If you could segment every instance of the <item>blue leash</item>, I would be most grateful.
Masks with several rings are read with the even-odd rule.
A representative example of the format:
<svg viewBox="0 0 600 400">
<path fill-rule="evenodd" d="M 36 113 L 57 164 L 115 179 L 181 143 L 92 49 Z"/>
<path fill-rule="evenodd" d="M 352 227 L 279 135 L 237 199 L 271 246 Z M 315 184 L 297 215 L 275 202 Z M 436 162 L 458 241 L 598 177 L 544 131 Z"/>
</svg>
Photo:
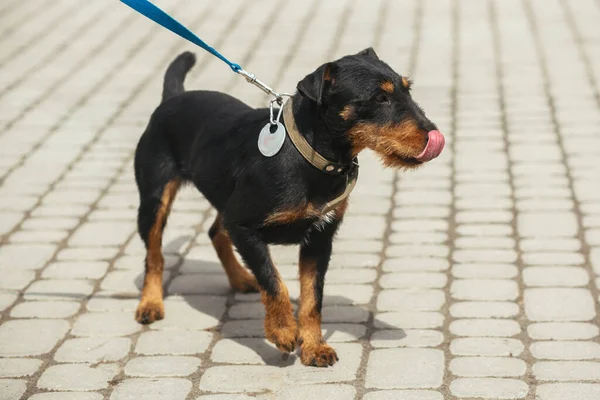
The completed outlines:
<svg viewBox="0 0 600 400">
<path fill-rule="evenodd" d="M 215 49 L 202 40 L 187 28 L 165 12 L 147 0 L 120 0 L 125 4 L 158 24 L 200 47 L 218 58 L 224 62 L 235 72 L 244 76 L 248 82 L 258 87 L 266 93 L 275 96 L 279 104 L 282 104 L 282 95 L 276 92 L 268 86 L 256 78 L 255 75 L 246 71 L 239 65 L 230 61 Z"/>
</svg>

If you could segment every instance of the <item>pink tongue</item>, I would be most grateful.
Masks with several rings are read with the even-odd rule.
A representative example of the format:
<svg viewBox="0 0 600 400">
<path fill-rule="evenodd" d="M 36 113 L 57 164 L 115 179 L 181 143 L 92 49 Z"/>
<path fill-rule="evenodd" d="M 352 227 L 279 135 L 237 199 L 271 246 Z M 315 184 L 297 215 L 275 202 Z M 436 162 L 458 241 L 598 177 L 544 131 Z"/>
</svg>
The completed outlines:
<svg viewBox="0 0 600 400">
<path fill-rule="evenodd" d="M 422 153 L 415 157 L 418 161 L 422 162 L 426 162 L 431 160 L 439 156 L 444 147 L 445 143 L 445 138 L 438 130 L 433 130 L 428 133 L 428 141 L 426 146 Z"/>
</svg>

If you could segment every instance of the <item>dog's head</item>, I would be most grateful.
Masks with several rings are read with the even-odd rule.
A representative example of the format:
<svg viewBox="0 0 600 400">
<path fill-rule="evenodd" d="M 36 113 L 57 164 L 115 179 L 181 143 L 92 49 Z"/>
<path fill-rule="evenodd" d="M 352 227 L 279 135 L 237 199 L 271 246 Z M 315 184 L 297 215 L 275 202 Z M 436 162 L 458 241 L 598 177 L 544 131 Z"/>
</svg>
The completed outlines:
<svg viewBox="0 0 600 400">
<path fill-rule="evenodd" d="M 368 48 L 357 54 L 344 57 L 336 61 L 325 64 L 299 82 L 297 88 L 300 94 L 314 103 L 324 124 L 334 131 L 343 133 L 351 148 L 353 156 L 365 148 L 371 148 L 379 155 L 386 166 L 399 167 L 415 167 L 438 156 L 444 147 L 444 138 L 435 125 L 425 115 L 423 111 L 413 100 L 410 93 L 411 81 L 399 75 L 384 62 L 380 60 L 372 48 Z"/>
</svg>

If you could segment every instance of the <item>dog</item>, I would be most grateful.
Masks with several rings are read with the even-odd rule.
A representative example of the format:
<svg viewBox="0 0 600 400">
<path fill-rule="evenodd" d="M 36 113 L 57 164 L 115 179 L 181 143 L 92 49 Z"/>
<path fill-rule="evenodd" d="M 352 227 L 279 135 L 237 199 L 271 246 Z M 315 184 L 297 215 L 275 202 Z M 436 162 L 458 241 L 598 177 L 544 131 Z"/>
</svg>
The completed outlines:
<svg viewBox="0 0 600 400">
<path fill-rule="evenodd" d="M 358 154 L 367 147 L 377 153 L 386 167 L 414 168 L 438 156 L 444 147 L 444 137 L 410 96 L 411 81 L 397 73 L 378 57 L 371 47 L 360 52 L 320 66 L 297 84 L 297 91 L 284 105 L 282 116 L 287 133 L 279 151 L 272 157 L 262 155 L 257 144 L 259 132 L 270 122 L 269 109 L 254 109 L 237 99 L 226 94 L 212 91 L 184 91 L 183 80 L 195 63 L 195 56 L 188 52 L 182 53 L 170 65 L 165 73 L 162 102 L 153 113 L 136 149 L 134 168 L 140 199 L 138 214 L 138 231 L 146 247 L 145 276 L 141 300 L 134 316 L 139 323 L 146 324 L 164 318 L 162 279 L 164 261 L 161 251 L 162 236 L 171 206 L 181 185 L 191 182 L 219 212 L 208 233 L 233 289 L 242 292 L 259 291 L 265 308 L 264 330 L 266 338 L 284 352 L 293 352 L 298 345 L 302 364 L 326 368 L 339 360 L 335 350 L 324 342 L 321 331 L 321 312 L 325 277 L 332 251 L 332 242 L 347 209 L 348 197 L 358 175 Z M 297 323 L 287 289 L 270 256 L 268 244 L 299 244 L 299 273 L 301 292 Z M 248 268 L 241 265 L 234 254 L 235 247 Z"/>
</svg>

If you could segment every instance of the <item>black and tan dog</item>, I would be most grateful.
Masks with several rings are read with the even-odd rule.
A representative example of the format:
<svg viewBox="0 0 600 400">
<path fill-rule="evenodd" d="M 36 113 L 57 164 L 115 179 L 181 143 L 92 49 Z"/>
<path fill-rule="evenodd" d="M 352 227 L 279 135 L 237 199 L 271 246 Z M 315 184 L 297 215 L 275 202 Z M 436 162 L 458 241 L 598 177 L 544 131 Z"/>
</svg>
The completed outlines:
<svg viewBox="0 0 600 400">
<path fill-rule="evenodd" d="M 323 65 L 297 84 L 298 92 L 284 105 L 283 120 L 288 134 L 282 147 L 274 157 L 264 157 L 257 148 L 258 134 L 269 121 L 269 109 L 254 109 L 234 98 L 222 93 L 206 91 L 184 92 L 183 79 L 196 60 L 192 53 L 182 53 L 168 68 L 165 77 L 162 103 L 154 112 L 137 148 L 135 160 L 135 174 L 140 196 L 138 228 L 147 249 L 145 278 L 142 297 L 136 313 L 136 320 L 145 324 L 164 318 L 162 279 L 164 261 L 161 251 L 162 234 L 173 201 L 180 185 L 192 182 L 218 211 L 218 215 L 208 233 L 233 288 L 243 292 L 260 291 L 266 312 L 264 324 L 266 337 L 282 351 L 291 352 L 299 345 L 304 365 L 322 366 L 333 365 L 338 358 L 334 350 L 324 342 L 321 332 L 321 313 L 324 281 L 332 249 L 332 241 L 346 211 L 347 198 L 358 173 L 357 153 L 366 148 L 374 149 L 386 166 L 412 168 L 439 156 L 445 140 L 410 96 L 410 81 L 396 73 L 370 49 Z M 287 289 L 271 259 L 268 244 L 300 244 L 299 265 L 301 296 L 297 324 Z M 250 271 L 240 264 L 233 253 L 234 245 Z"/>
</svg>

